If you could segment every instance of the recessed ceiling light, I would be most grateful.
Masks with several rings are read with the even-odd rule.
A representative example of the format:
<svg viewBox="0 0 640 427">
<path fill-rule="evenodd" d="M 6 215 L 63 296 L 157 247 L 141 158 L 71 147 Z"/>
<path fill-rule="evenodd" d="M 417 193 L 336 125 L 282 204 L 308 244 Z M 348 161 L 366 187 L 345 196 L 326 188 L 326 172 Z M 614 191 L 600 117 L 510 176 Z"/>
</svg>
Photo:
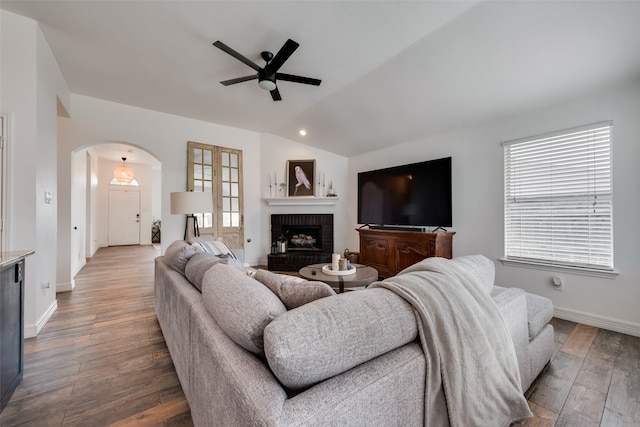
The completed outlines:
<svg viewBox="0 0 640 427">
<path fill-rule="evenodd" d="M 299 131 L 299 133 L 301 136 L 305 136 L 306 134 L 306 130 L 302 129 Z"/>
</svg>

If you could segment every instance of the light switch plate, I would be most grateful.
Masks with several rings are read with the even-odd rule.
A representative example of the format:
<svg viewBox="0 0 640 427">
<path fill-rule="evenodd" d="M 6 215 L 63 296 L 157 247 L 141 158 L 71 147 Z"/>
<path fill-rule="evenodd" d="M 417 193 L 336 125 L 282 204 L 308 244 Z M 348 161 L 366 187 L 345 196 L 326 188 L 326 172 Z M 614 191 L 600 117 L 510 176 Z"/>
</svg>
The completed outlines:
<svg viewBox="0 0 640 427">
<path fill-rule="evenodd" d="M 53 199 L 52 193 L 45 191 L 44 196 L 44 202 L 47 204 L 51 204 Z"/>
</svg>

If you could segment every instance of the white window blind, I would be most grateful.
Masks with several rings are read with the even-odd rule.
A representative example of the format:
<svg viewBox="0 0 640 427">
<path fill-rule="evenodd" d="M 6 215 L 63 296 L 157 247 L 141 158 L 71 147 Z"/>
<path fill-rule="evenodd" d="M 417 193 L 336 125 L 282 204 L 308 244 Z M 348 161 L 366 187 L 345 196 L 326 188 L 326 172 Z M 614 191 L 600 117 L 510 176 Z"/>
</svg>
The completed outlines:
<svg viewBox="0 0 640 427">
<path fill-rule="evenodd" d="M 505 256 L 509 259 L 547 263 L 568 266 L 613 270 L 611 133 L 612 123 L 606 122 L 546 135 L 503 143 L 505 168 Z"/>
</svg>

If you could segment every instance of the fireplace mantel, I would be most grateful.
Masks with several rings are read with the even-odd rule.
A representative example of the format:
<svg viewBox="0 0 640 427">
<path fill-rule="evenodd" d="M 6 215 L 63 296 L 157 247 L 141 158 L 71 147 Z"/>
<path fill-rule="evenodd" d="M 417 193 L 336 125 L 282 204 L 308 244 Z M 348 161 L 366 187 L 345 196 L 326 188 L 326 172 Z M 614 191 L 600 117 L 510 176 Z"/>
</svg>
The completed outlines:
<svg viewBox="0 0 640 427">
<path fill-rule="evenodd" d="M 317 205 L 334 206 L 339 198 L 337 197 L 301 197 L 289 197 L 267 198 L 264 199 L 268 205 L 277 206 L 306 206 Z"/>
</svg>

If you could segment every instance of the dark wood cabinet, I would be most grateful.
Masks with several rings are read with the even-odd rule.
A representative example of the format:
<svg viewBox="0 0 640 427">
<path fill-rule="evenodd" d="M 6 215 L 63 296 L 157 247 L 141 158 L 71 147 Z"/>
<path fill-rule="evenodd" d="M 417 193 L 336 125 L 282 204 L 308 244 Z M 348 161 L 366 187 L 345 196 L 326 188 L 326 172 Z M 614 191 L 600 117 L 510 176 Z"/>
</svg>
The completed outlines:
<svg viewBox="0 0 640 427">
<path fill-rule="evenodd" d="M 440 232 L 436 233 L 409 231 L 366 229 L 358 229 L 360 236 L 360 263 L 376 268 L 382 277 L 390 277 L 395 275 L 401 270 L 426 258 L 435 256 L 448 258 L 452 258 L 452 239 L 455 232 Z"/>
<path fill-rule="evenodd" d="M 19 261 L 3 265 L 0 271 L 0 411 L 5 407 L 15 389 L 21 381 L 23 373 L 24 322 L 23 318 L 24 306 L 24 258 Z"/>
</svg>

